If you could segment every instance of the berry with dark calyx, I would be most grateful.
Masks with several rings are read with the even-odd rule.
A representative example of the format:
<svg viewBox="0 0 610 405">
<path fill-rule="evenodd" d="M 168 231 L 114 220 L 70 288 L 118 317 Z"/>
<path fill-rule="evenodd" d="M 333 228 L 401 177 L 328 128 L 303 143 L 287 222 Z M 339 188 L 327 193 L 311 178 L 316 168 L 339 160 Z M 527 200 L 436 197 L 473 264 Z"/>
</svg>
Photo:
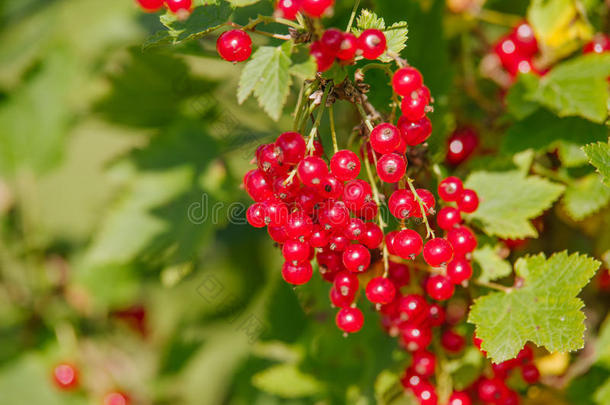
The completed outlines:
<svg viewBox="0 0 610 405">
<path fill-rule="evenodd" d="M 401 116 L 398 121 L 397 125 L 406 144 L 410 146 L 416 146 L 426 141 L 432 133 L 432 126 L 431 122 L 426 116 L 414 121 L 409 120 L 406 116 Z"/>
<path fill-rule="evenodd" d="M 423 241 L 420 235 L 415 231 L 408 229 L 404 229 L 395 234 L 392 242 L 392 246 L 395 253 L 397 255 L 404 259 L 414 259 L 418 254 L 422 252 L 423 246 Z"/>
<path fill-rule="evenodd" d="M 63 390 L 71 390 L 76 388 L 79 384 L 79 379 L 78 372 L 77 368 L 73 365 L 68 363 L 62 363 L 55 366 L 53 370 L 53 380 L 57 387 Z"/>
<path fill-rule="evenodd" d="M 427 303 L 423 296 L 418 294 L 411 294 L 404 296 L 399 299 L 398 308 L 401 320 L 405 320 L 415 324 L 421 324 L 427 317 L 429 312 L 429 308 Z"/>
<path fill-rule="evenodd" d="M 398 70 L 393 74 L 392 81 L 392 85 L 395 93 L 401 96 L 407 96 L 418 89 L 423 85 L 423 81 L 421 73 L 416 69 L 412 67 L 405 67 Z"/>
<path fill-rule="evenodd" d="M 386 49 L 387 45 L 385 36 L 383 32 L 379 30 L 375 29 L 367 29 L 362 32 L 358 38 L 358 48 L 361 53 L 362 51 L 362 56 L 366 59 L 372 60 L 376 59 L 384 53 Z"/>
<path fill-rule="evenodd" d="M 451 330 L 447 330 L 442 334 L 441 339 L 441 344 L 445 350 L 451 353 L 458 353 L 464 348 L 465 344 L 465 340 L 463 336 Z"/>
<path fill-rule="evenodd" d="M 349 245 L 349 239 L 345 237 L 345 236 L 341 234 L 342 235 L 332 235 L 330 236 L 328 245 L 330 250 L 337 252 L 343 252 Z"/>
<path fill-rule="evenodd" d="M 460 226 L 450 230 L 447 234 L 447 239 L 451 245 L 456 256 L 463 256 L 474 251 L 477 245 L 477 240 L 475 236 L 471 230 L 465 226 Z"/>
<path fill-rule="evenodd" d="M 289 238 L 297 239 L 302 237 L 304 239 L 308 239 L 313 231 L 313 223 L 310 217 L 302 211 L 297 211 L 289 214 L 286 222 L 286 232 Z"/>
<path fill-rule="evenodd" d="M 257 167 L 265 173 L 273 173 L 279 171 L 283 164 L 282 160 L 281 151 L 274 143 L 265 145 L 257 151 Z"/>
<path fill-rule="evenodd" d="M 330 169 L 332 174 L 338 179 L 342 181 L 347 181 L 355 179 L 361 171 L 361 164 L 357 155 L 353 152 L 349 150 L 340 150 L 334 154 L 330 161 Z"/>
<path fill-rule="evenodd" d="M 261 228 L 266 226 L 265 219 L 266 214 L 265 213 L 265 205 L 262 203 L 255 203 L 250 206 L 247 210 L 246 215 L 247 220 L 250 225 L 257 228 Z"/>
<path fill-rule="evenodd" d="M 402 263 L 397 263 L 390 260 L 388 270 L 388 278 L 390 278 L 396 287 L 399 288 L 408 284 L 410 280 L 410 272 L 409 268 L 406 264 Z"/>
<path fill-rule="evenodd" d="M 276 12 L 279 17 L 291 20 L 294 20 L 301 7 L 301 0 L 278 0 L 276 8 Z"/>
<path fill-rule="evenodd" d="M 374 249 L 378 248 L 381 244 L 383 240 L 383 232 L 380 227 L 376 224 L 371 222 L 366 222 L 364 225 L 364 233 L 360 237 L 359 241 L 369 249 Z"/>
<path fill-rule="evenodd" d="M 437 218 L 437 223 L 440 228 L 444 230 L 449 230 L 453 228 L 457 225 L 461 223 L 462 220 L 461 215 L 459 210 L 453 207 L 445 207 L 438 211 Z"/>
<path fill-rule="evenodd" d="M 466 392 L 460 391 L 454 391 L 449 398 L 449 400 L 448 405 L 471 405 L 472 403 L 471 399 L 470 398 Z"/>
<path fill-rule="evenodd" d="M 384 154 L 378 161 L 377 166 L 377 172 L 381 180 L 387 183 L 396 183 L 403 177 L 406 172 L 407 162 L 404 157 L 395 153 Z"/>
<path fill-rule="evenodd" d="M 458 177 L 451 176 L 444 179 L 439 183 L 438 190 L 439 197 L 446 202 L 450 202 L 457 201 L 463 190 L 463 185 L 462 181 Z"/>
<path fill-rule="evenodd" d="M 428 314 L 426 321 L 431 326 L 440 326 L 444 323 L 445 319 L 445 311 L 438 303 L 434 303 L 429 305 Z"/>
<path fill-rule="evenodd" d="M 540 373 L 538 369 L 535 365 L 530 363 L 531 364 L 526 364 L 521 367 L 521 373 L 523 380 L 529 384 L 535 384 L 539 381 L 540 377 Z"/>
<path fill-rule="evenodd" d="M 410 121 L 417 121 L 424 117 L 430 98 L 429 90 L 424 86 L 423 86 L 404 97 L 401 103 L 401 110 L 404 117 Z"/>
<path fill-rule="evenodd" d="M 391 153 L 394 151 L 399 144 L 401 136 L 398 128 L 391 124 L 387 123 L 383 123 L 378 125 L 371 131 L 370 140 L 371 147 L 377 152 L 382 154 Z"/>
<path fill-rule="evenodd" d="M 328 70 L 333 64 L 335 59 L 334 55 L 328 53 L 323 47 L 319 41 L 316 41 L 311 44 L 310 49 L 310 53 L 315 60 L 317 65 L 317 72 L 324 72 Z"/>
<path fill-rule="evenodd" d="M 349 211 L 346 205 L 343 201 L 334 200 L 330 200 L 326 202 L 325 206 L 320 209 L 318 213 L 318 222 L 328 231 L 334 230 L 335 231 L 343 230 L 347 225 L 350 219 Z"/>
<path fill-rule="evenodd" d="M 131 403 L 130 397 L 121 392 L 110 392 L 104 396 L 103 403 L 103 405 L 130 405 Z"/>
<path fill-rule="evenodd" d="M 289 175 L 283 175 L 275 178 L 272 183 L 272 186 L 275 197 L 285 202 L 290 202 L 294 201 L 298 193 L 299 189 L 299 184 L 298 179 L 294 175 L 291 179 Z"/>
<path fill-rule="evenodd" d="M 286 222 L 288 216 L 288 212 L 287 208 L 285 204 L 279 200 L 269 199 L 262 203 L 264 207 L 265 213 L 265 224 L 272 226 L 284 226 Z"/>
<path fill-rule="evenodd" d="M 363 272 L 369 267 L 371 259 L 370 251 L 362 245 L 358 244 L 352 244 L 345 249 L 343 253 L 343 263 L 348 270 L 355 272 Z"/>
<path fill-rule="evenodd" d="M 353 60 L 355 56 L 358 49 L 358 41 L 355 35 L 348 33 L 343 33 L 343 37 L 338 51 L 336 57 L 342 61 L 349 61 Z"/>
<path fill-rule="evenodd" d="M 294 132 L 284 132 L 275 140 L 275 145 L 281 150 L 282 154 L 283 163 L 290 165 L 296 165 L 304 158 L 306 150 L 306 144 L 301 134 Z"/>
<path fill-rule="evenodd" d="M 533 351 L 531 347 L 527 345 L 525 345 L 521 351 L 517 354 L 516 360 L 519 365 L 524 365 L 530 363 L 533 359 L 534 355 Z"/>
<path fill-rule="evenodd" d="M 430 352 L 426 350 L 420 350 L 413 353 L 412 359 L 412 363 L 411 368 L 419 375 L 426 378 L 434 375 L 436 362 L 436 357 Z"/>
<path fill-rule="evenodd" d="M 458 207 L 462 212 L 469 213 L 473 213 L 477 209 L 479 205 L 479 201 L 477 193 L 473 190 L 468 189 L 464 189 L 458 198 L 457 203 Z"/>
<path fill-rule="evenodd" d="M 348 182 L 344 185 L 343 197 L 342 199 L 348 207 L 350 211 L 354 212 L 359 210 L 367 201 L 371 201 L 372 197 L 372 190 L 371 185 L 367 182 L 363 180 L 359 179 L 355 179 Z"/>
<path fill-rule="evenodd" d="M 455 131 L 448 140 L 448 147 L 446 159 L 452 165 L 458 165 L 470 157 L 477 147 L 479 142 L 477 132 L 472 128 L 467 127 Z"/>
<path fill-rule="evenodd" d="M 309 256 L 309 244 L 296 240 L 289 240 L 284 243 L 282 250 L 282 254 L 286 261 L 296 265 L 296 264 L 304 262 L 308 260 Z"/>
<path fill-rule="evenodd" d="M 505 384 L 501 380 L 493 378 L 495 379 L 481 379 L 477 387 L 477 392 L 479 397 L 482 401 L 497 404 L 504 397 L 506 388 Z"/>
<path fill-rule="evenodd" d="M 162 8 L 165 1 L 166 0 L 137 0 L 138 3 L 143 10 L 147 12 L 154 12 L 158 11 Z"/>
<path fill-rule="evenodd" d="M 407 218 L 413 215 L 416 210 L 419 210 L 419 206 L 412 192 L 408 190 L 402 189 L 398 189 L 392 193 L 388 201 L 388 207 L 390 211 L 396 218 L 401 219 Z"/>
<path fill-rule="evenodd" d="M 340 49 L 343 38 L 343 32 L 339 30 L 334 28 L 330 28 L 325 31 L 320 39 L 320 44 L 326 53 L 335 57 L 338 53 Z"/>
<path fill-rule="evenodd" d="M 327 13 L 330 8 L 334 5 L 334 0 L 303 0 L 301 5 L 302 9 L 305 13 L 311 17 L 318 18 L 322 16 Z"/>
<path fill-rule="evenodd" d="M 417 194 L 421 200 L 424 207 L 425 215 L 429 215 L 434 213 L 435 201 L 434 197 L 432 193 L 425 189 L 416 189 Z M 418 218 L 422 218 L 422 213 L 421 208 L 417 202 L 416 208 L 413 212 L 413 216 Z"/>
<path fill-rule="evenodd" d="M 306 261 L 301 263 L 295 264 L 286 261 L 282 267 L 282 276 L 285 281 L 290 284 L 295 285 L 301 285 L 306 283 L 312 278 L 313 270 L 310 262 Z"/>
<path fill-rule="evenodd" d="M 336 275 L 334 280 L 333 285 L 337 292 L 338 293 L 343 296 L 355 296 L 358 290 L 359 286 L 359 282 L 357 277 L 354 273 L 347 271 L 341 271 Z"/>
<path fill-rule="evenodd" d="M 346 308 L 342 308 L 337 314 L 335 320 L 337 327 L 346 333 L 354 333 L 359 331 L 362 327 L 364 322 L 364 318 L 362 312 L 358 308 L 352 307 L 348 307 Z"/>
<path fill-rule="evenodd" d="M 250 56 L 252 52 L 252 41 L 249 35 L 245 31 L 237 29 L 227 31 L 220 35 L 217 41 L 216 47 L 220 56 L 224 59 L 231 62 L 241 62 L 247 60 Z"/>
<path fill-rule="evenodd" d="M 369 281 L 366 287 L 365 291 L 367 298 L 371 303 L 376 304 L 388 304 L 393 301 L 396 293 L 396 289 L 392 281 L 387 278 L 381 277 L 375 277 Z"/>
<path fill-rule="evenodd" d="M 450 261 L 447 265 L 447 269 L 446 274 L 450 281 L 454 284 L 460 284 L 465 281 L 471 278 L 473 271 L 469 261 L 463 258 L 457 257 Z"/>
<path fill-rule="evenodd" d="M 423 253 L 424 259 L 429 266 L 435 267 L 439 267 L 449 262 L 453 256 L 453 250 L 451 244 L 445 239 L 436 237 L 430 240 L 426 243 L 423 249 Z"/>
<path fill-rule="evenodd" d="M 343 182 L 339 181 L 336 177 L 331 174 L 326 174 L 321 180 L 320 184 L 316 185 L 315 188 L 319 195 L 324 199 L 337 199 L 341 197 L 343 192 Z"/>
<path fill-rule="evenodd" d="M 431 343 L 432 339 L 432 334 L 430 328 L 425 326 L 411 323 L 408 323 L 401 328 L 401 340 L 406 350 L 412 352 L 424 349 Z"/>
<path fill-rule="evenodd" d="M 353 302 L 355 297 L 355 293 L 352 295 L 341 295 L 335 286 L 334 286 L 329 289 L 329 296 L 331 303 L 334 307 L 342 308 L 349 307 Z"/>
<path fill-rule="evenodd" d="M 373 201 L 366 201 L 362 206 L 355 214 L 360 218 L 366 221 L 371 221 L 377 217 L 378 212 L 378 208 L 377 204 Z"/>
<path fill-rule="evenodd" d="M 320 184 L 325 176 L 328 174 L 328 167 L 326 163 L 322 158 L 314 156 L 307 156 L 297 165 L 297 173 L 301 182 L 307 186 L 315 186 Z"/>
<path fill-rule="evenodd" d="M 610 51 L 610 37 L 607 35 L 598 32 L 592 40 L 583 47 L 583 53 L 587 54 L 588 53 L 596 53 L 601 54 Z"/>
<path fill-rule="evenodd" d="M 349 218 L 347 225 L 343 231 L 344 235 L 349 239 L 355 241 L 359 240 L 365 229 L 365 223 L 361 219 L 357 218 Z"/>
<path fill-rule="evenodd" d="M 440 301 L 444 301 L 452 297 L 455 289 L 453 284 L 447 277 L 440 275 L 434 275 L 429 278 L 426 283 L 426 291 L 429 296 L 434 299 Z"/>
</svg>

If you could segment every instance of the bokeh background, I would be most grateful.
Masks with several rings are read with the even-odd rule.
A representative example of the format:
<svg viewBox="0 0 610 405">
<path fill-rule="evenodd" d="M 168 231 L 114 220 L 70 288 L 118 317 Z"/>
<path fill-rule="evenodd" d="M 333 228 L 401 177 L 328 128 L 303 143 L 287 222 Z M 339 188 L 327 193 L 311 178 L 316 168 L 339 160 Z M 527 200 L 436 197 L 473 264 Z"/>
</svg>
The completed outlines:
<svg viewBox="0 0 610 405">
<path fill-rule="evenodd" d="M 215 52 L 216 33 L 181 47 L 142 48 L 148 38 L 162 28 L 157 15 L 143 14 L 132 0 L 2 0 L 0 10 L 0 404 L 100 404 L 105 393 L 116 389 L 128 393 L 135 404 L 242 404 L 375 403 L 375 387 L 383 384 L 382 370 L 400 371 L 406 355 L 397 349 L 396 342 L 383 333 L 372 310 L 365 308 L 366 328 L 345 340 L 336 329 L 323 283 L 317 276 L 308 286 L 295 290 L 280 280 L 281 257 L 263 230 L 254 230 L 245 223 L 246 194 L 238 187 L 257 146 L 291 127 L 290 107 L 276 123 L 263 114 L 253 99 L 238 107 L 235 94 L 241 66 L 220 61 Z M 480 25 L 480 31 L 493 40 L 508 29 L 451 13 L 443 0 L 362 1 L 390 23 L 401 20 L 409 22 L 409 40 L 404 55 L 421 70 L 437 102 L 431 151 L 442 156 L 446 138 L 459 123 L 480 123 L 489 113 L 461 95 L 454 85 L 476 73 L 479 60 L 464 58 L 462 50 L 473 48 L 479 56 L 486 52 L 473 34 L 463 34 L 465 26 Z M 66 361 L 78 366 L 82 387 L 68 394 L 55 388 L 50 375 L 55 364 Z M 563 248 L 569 234 L 571 250 L 592 251 L 588 237 L 554 228 L 560 237 L 528 247 L 533 251 Z M 371 73 L 371 100 L 383 109 L 391 95 L 383 77 Z M 487 1 L 487 8 L 524 16 L 527 0 Z M 238 11 L 235 20 L 243 22 L 259 13 L 272 14 L 272 3 L 266 0 Z M 343 141 L 358 118 L 348 106 L 338 106 Z M 345 26 L 353 2 L 339 0 L 330 25 Z M 489 132 L 483 142 L 493 147 L 472 165 L 487 166 L 493 156 L 494 134 Z M 495 83 L 481 80 L 481 92 L 501 104 Z M 255 43 L 268 43 L 268 38 L 255 37 Z M 294 105 L 294 90 L 287 106 Z"/>
</svg>

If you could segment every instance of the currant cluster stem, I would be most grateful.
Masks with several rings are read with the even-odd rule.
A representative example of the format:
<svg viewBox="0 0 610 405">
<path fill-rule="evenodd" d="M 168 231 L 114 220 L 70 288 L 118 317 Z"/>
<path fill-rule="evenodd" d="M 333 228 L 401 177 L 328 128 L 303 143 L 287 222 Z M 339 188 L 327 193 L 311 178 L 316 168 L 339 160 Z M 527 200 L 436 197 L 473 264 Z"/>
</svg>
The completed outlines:
<svg viewBox="0 0 610 405">
<path fill-rule="evenodd" d="M 426 227 L 427 234 L 427 238 L 434 238 L 435 236 L 434 232 L 430 226 L 427 217 L 427 213 L 425 209 L 424 204 L 413 185 L 413 179 L 407 177 L 407 183 L 416 200 L 417 201 L 421 211 L 423 221 Z"/>
</svg>

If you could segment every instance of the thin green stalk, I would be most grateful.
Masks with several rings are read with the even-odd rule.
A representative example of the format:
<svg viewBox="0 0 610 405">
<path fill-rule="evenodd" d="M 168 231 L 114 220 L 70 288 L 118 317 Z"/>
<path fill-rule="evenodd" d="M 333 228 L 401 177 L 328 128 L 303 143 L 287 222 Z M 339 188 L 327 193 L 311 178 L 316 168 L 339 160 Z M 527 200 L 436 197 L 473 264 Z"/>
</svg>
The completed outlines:
<svg viewBox="0 0 610 405">
<path fill-rule="evenodd" d="M 333 144 L 334 152 L 337 153 L 338 151 L 338 147 L 336 133 L 334 117 L 334 111 L 332 103 L 329 107 L 329 115 L 330 123 L 331 135 Z"/>
<path fill-rule="evenodd" d="M 359 6 L 360 0 L 356 0 L 354 4 L 353 10 L 352 10 L 348 24 L 346 29 L 345 32 L 350 32 L 352 26 L 354 21 L 357 10 Z"/>
<path fill-rule="evenodd" d="M 411 178 L 407 178 L 407 183 L 410 189 L 418 203 L 420 208 L 424 224 L 425 224 L 427 233 L 427 238 L 434 238 L 435 236 L 434 232 L 430 226 L 427 217 L 427 213 L 424 206 L 423 202 L 413 185 L 413 181 Z"/>
</svg>

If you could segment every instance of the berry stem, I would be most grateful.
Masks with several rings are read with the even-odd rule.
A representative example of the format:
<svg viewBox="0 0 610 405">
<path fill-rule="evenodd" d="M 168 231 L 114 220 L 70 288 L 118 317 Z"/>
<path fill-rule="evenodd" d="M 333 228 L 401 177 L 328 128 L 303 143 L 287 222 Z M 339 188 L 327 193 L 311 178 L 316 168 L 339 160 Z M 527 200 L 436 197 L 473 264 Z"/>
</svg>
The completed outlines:
<svg viewBox="0 0 610 405">
<path fill-rule="evenodd" d="M 269 16 L 258 15 L 257 18 L 252 20 L 241 29 L 248 30 L 253 30 L 258 24 L 262 23 L 266 24 L 271 23 L 276 23 L 284 25 L 298 29 L 304 29 L 301 25 L 293 21 L 287 19 Z"/>
<path fill-rule="evenodd" d="M 331 134 L 333 144 L 334 152 L 335 153 L 339 152 L 338 151 L 338 147 L 336 133 L 334 117 L 334 111 L 332 103 L 329 107 L 329 115 Z"/>
<path fill-rule="evenodd" d="M 246 28 L 246 26 L 243 26 L 239 24 L 232 22 L 228 22 L 223 25 L 225 25 L 230 26 L 235 28 L 249 31 L 258 34 L 265 36 L 282 40 L 290 40 L 291 36 L 287 34 L 286 35 L 270 33 L 271 32 L 261 31 L 254 28 Z"/>
<path fill-rule="evenodd" d="M 347 26 L 345 32 L 350 32 L 352 25 L 354 21 L 357 10 L 359 6 L 360 0 L 356 0 L 354 3 L 353 9 L 351 13 L 349 21 Z"/>
<path fill-rule="evenodd" d="M 422 200 L 418 194 L 413 184 L 413 179 L 407 177 L 407 183 L 410 189 L 418 203 L 422 214 L 422 218 L 424 223 L 426 227 L 427 234 L 427 238 L 434 238 L 435 236 L 434 232 L 430 226 L 427 218 L 427 214 Z"/>
<path fill-rule="evenodd" d="M 481 286 L 500 291 L 506 293 L 510 293 L 513 291 L 513 287 L 508 287 L 492 282 L 485 282 L 478 280 L 474 280 L 474 284 Z"/>
<path fill-rule="evenodd" d="M 355 105 L 370 133 L 373 129 L 374 129 L 374 127 L 368 117 L 361 103 L 355 103 Z"/>
<path fill-rule="evenodd" d="M 312 154 L 314 149 L 314 145 L 313 143 L 321 121 L 326 103 L 331 90 L 333 86 L 331 81 L 327 82 L 327 83 L 320 101 L 319 108 L 315 120 L 308 136 L 308 140 L 307 144 L 306 153 Z"/>
</svg>

